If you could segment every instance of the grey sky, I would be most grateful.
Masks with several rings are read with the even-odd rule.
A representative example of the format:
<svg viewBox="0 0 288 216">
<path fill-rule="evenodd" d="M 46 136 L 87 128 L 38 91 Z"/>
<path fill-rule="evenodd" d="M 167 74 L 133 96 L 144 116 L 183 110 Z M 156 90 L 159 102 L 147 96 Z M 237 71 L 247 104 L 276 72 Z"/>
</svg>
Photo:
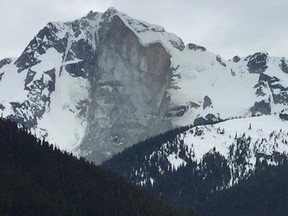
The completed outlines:
<svg viewBox="0 0 288 216">
<path fill-rule="evenodd" d="M 258 51 L 267 51 L 271 56 L 288 57 L 288 0 L 236 0 L 144 0 L 41 0 L 10 0 L 1 2 L 0 23 L 1 32 L 0 35 L 0 58 L 15 56 L 19 56 L 29 42 L 37 33 L 41 29 L 50 21 L 66 21 L 75 19 L 86 15 L 90 10 L 103 12 L 109 7 L 114 7 L 130 16 L 144 21 L 163 26 L 166 31 L 174 33 L 182 38 L 185 44 L 190 42 L 205 46 L 208 50 L 220 55 L 227 59 L 231 58 L 235 55 L 246 56 Z"/>
</svg>

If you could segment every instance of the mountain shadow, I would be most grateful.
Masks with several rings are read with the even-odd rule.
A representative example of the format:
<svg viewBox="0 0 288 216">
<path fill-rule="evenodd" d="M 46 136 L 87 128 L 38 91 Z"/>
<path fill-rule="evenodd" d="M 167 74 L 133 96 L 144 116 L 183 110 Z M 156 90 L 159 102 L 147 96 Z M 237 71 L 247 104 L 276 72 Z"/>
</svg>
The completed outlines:
<svg viewBox="0 0 288 216">
<path fill-rule="evenodd" d="M 179 209 L 170 206 L 163 201 L 154 198 L 147 193 L 127 183 L 117 176 L 94 165 L 82 158 L 78 159 L 72 155 L 62 151 L 44 141 L 40 141 L 25 130 L 8 120 L 0 119 L 0 215 L 48 215 L 67 215 L 71 216 L 86 215 L 153 215 L 194 215 L 191 210 Z"/>
<path fill-rule="evenodd" d="M 255 156 L 255 170 L 248 173 L 247 176 L 232 176 L 230 165 L 234 163 L 233 169 L 238 169 L 240 174 L 244 172 L 245 162 L 245 156 L 249 150 L 247 146 L 251 138 L 235 138 L 236 154 L 232 157 L 226 158 L 214 149 L 206 153 L 200 161 L 191 160 L 191 155 L 186 155 L 185 146 L 179 137 L 188 128 L 179 128 L 143 141 L 129 148 L 102 164 L 102 167 L 123 176 L 126 180 L 135 184 L 143 188 L 151 193 L 168 201 L 171 205 L 192 208 L 200 215 L 209 216 L 242 216 L 275 215 L 280 216 L 288 215 L 288 162 L 286 153 L 273 152 L 270 156 L 259 152 Z M 178 169 L 173 168 L 167 157 L 174 152 L 179 152 L 178 157 L 185 161 L 186 164 L 178 167 Z M 231 187 L 231 180 L 236 179 Z"/>
</svg>

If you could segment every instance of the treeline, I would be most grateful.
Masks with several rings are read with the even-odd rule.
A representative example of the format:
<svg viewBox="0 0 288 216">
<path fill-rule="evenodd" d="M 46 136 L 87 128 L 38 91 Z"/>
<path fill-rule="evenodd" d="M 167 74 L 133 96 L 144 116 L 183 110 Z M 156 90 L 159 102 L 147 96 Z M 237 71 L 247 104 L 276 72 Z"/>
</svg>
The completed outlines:
<svg viewBox="0 0 288 216">
<path fill-rule="evenodd" d="M 179 134 L 187 132 L 192 126 L 186 126 L 182 127 L 167 131 L 168 132 L 151 137 L 136 144 L 115 155 L 110 159 L 103 162 L 101 166 L 106 169 L 118 174 L 124 177 L 127 181 L 134 182 L 134 177 L 131 172 L 147 163 L 147 158 L 154 152 L 160 149 L 163 144 L 169 142 L 173 144 L 177 138 Z M 152 168 L 154 164 L 146 164 L 147 167 Z M 161 161 L 162 163 L 166 163 L 165 166 L 168 166 L 167 161 Z"/>
<path fill-rule="evenodd" d="M 78 159 L 72 155 L 61 151 L 53 146 L 44 141 L 40 141 L 30 134 L 24 129 L 18 128 L 16 124 L 8 120 L 0 119 L 0 215 L 39 215 L 48 216 L 67 215 L 71 216 L 76 215 L 151 215 L 193 215 L 192 210 L 178 209 L 170 206 L 163 201 L 154 198 L 150 195 L 127 183 L 119 177 L 96 166 L 88 162 L 84 159 Z"/>
<path fill-rule="evenodd" d="M 271 155 L 267 155 L 260 153 L 256 154 L 255 172 L 248 172 L 247 176 L 241 176 L 241 173 L 245 173 L 247 163 L 245 158 L 249 157 L 249 145 L 251 137 L 248 137 L 244 134 L 239 137 L 235 136 L 236 142 L 230 149 L 229 158 L 227 159 L 214 149 L 205 154 L 200 162 L 186 160 L 184 153 L 185 147 L 179 138 L 179 133 L 189 133 L 188 128 L 180 128 L 148 139 L 133 146 L 105 162 L 102 166 L 107 169 L 120 174 L 126 179 L 131 182 L 137 183 L 145 181 L 142 187 L 156 196 L 164 199 L 173 205 L 194 208 L 198 214 L 208 216 L 221 216 L 225 215 L 229 216 L 288 215 L 288 164 L 287 155 L 275 152 Z M 167 157 L 171 152 L 175 152 L 176 147 L 180 157 L 182 151 L 184 152 L 181 158 L 185 158 L 186 166 L 180 166 L 177 170 L 171 171 Z M 230 182 L 234 182 L 236 185 L 229 189 L 226 189 Z M 161 147 L 165 142 L 165 153 Z M 154 184 L 149 184 L 152 177 Z M 219 133 L 226 133 L 222 131 L 219 129 Z M 279 164 L 274 167 L 273 164 Z"/>
</svg>

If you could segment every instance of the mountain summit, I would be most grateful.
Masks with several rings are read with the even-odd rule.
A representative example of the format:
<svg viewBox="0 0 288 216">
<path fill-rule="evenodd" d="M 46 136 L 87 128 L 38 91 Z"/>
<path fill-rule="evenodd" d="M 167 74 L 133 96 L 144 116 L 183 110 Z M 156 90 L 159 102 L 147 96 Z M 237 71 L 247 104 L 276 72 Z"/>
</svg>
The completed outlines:
<svg viewBox="0 0 288 216">
<path fill-rule="evenodd" d="M 191 43 L 186 45 L 176 35 L 165 32 L 164 28 L 131 18 L 113 8 L 109 8 L 105 13 L 90 12 L 86 16 L 71 22 L 52 22 L 47 24 L 31 41 L 20 56 L 14 59 L 7 58 L 0 61 L 0 115 L 13 120 L 24 125 L 38 136 L 67 150 L 98 163 L 142 140 L 177 127 L 193 124 L 210 124 L 234 118 L 247 118 L 258 115 L 275 115 L 279 121 L 287 119 L 288 88 L 286 80 L 288 79 L 288 59 L 271 57 L 266 53 L 258 53 L 242 58 L 237 56 L 228 61 L 208 51 L 203 47 Z"/>
</svg>

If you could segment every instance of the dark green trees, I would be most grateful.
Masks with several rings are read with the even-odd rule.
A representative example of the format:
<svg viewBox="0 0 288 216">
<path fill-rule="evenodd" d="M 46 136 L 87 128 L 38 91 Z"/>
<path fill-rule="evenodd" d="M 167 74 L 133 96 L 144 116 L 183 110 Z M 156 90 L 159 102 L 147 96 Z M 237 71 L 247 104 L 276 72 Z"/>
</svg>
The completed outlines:
<svg viewBox="0 0 288 216">
<path fill-rule="evenodd" d="M 0 215 L 18 216 L 27 215 L 59 215 L 64 216 L 83 215 L 87 216 L 92 215 L 161 215 L 191 215 L 189 212 L 176 209 L 169 206 L 162 201 L 156 199 L 125 182 L 117 176 L 98 167 L 93 165 L 82 158 L 79 160 L 70 154 L 63 152 L 44 141 L 38 140 L 24 129 L 20 129 L 13 123 L 7 120 L 0 119 Z"/>
</svg>

